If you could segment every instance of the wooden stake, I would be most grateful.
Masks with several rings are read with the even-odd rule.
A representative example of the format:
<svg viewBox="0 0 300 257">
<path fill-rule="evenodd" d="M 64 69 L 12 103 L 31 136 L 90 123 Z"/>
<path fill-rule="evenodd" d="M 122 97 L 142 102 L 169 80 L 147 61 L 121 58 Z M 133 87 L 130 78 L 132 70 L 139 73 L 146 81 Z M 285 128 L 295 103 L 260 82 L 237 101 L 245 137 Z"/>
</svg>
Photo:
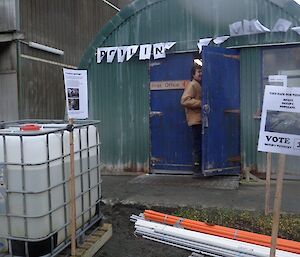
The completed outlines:
<svg viewBox="0 0 300 257">
<path fill-rule="evenodd" d="M 70 222 L 71 242 L 71 256 L 75 256 L 76 254 L 76 207 L 75 182 L 74 161 L 74 143 L 73 130 L 69 132 L 70 150 L 70 178 L 69 182 L 70 202 Z M 69 125 L 73 127 L 74 121 L 73 119 L 69 119 Z"/>
<path fill-rule="evenodd" d="M 272 161 L 272 155 L 271 153 L 267 153 L 267 161 L 266 178 L 266 183 L 265 200 L 265 215 L 268 215 L 270 211 L 269 209 L 270 203 L 270 189 L 271 179 Z"/>
<path fill-rule="evenodd" d="M 245 170 L 245 174 L 246 182 L 249 182 L 250 180 L 250 168 L 247 167 Z"/>
<path fill-rule="evenodd" d="M 274 201 L 273 216 L 272 235 L 271 242 L 270 257 L 275 257 L 277 241 L 279 225 L 280 214 L 281 202 L 282 198 L 283 180 L 285 170 L 286 156 L 282 154 L 279 154 L 279 169 L 277 177 L 276 188 L 275 198 Z"/>
</svg>

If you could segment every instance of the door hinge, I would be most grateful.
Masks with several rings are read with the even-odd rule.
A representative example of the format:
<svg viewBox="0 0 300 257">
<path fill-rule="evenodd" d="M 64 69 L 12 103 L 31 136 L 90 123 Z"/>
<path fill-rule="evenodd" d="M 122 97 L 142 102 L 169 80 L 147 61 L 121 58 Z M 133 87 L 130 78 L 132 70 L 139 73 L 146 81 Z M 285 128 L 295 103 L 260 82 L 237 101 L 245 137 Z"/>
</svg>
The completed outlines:
<svg viewBox="0 0 300 257">
<path fill-rule="evenodd" d="M 163 113 L 158 111 L 151 111 L 150 113 L 150 117 L 157 116 L 163 116 Z"/>
<path fill-rule="evenodd" d="M 226 109 L 225 108 L 224 113 L 233 113 L 240 114 L 240 109 Z"/>
<path fill-rule="evenodd" d="M 241 163 L 241 156 L 239 155 L 237 156 L 233 156 L 228 158 L 227 160 L 228 162 Z"/>
<path fill-rule="evenodd" d="M 234 55 L 224 54 L 223 56 L 226 58 L 232 58 L 230 59 L 240 60 L 240 55 Z"/>
</svg>

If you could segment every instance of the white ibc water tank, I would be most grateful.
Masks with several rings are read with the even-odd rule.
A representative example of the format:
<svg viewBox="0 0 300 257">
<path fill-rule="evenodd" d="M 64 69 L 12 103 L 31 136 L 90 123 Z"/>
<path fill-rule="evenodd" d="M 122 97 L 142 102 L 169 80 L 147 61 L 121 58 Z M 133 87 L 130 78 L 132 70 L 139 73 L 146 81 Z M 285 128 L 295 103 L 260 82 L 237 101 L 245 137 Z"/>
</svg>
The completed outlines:
<svg viewBox="0 0 300 257">
<path fill-rule="evenodd" d="M 6 189 L 4 175 L 4 166 L 0 164 L 0 214 L 3 218 L 6 214 Z M 7 250 L 7 241 L 5 238 L 1 238 L 0 236 L 0 253 L 6 252 Z M 6 225 L 6 219 L 0 218 L 0 230 L 4 229 Z M 6 235 L 6 230 L 5 233 Z M 1 221 L 2 219 L 2 223 Z"/>
<path fill-rule="evenodd" d="M 21 131 L 17 125 L 0 130 L 0 164 L 4 165 L 5 190 L 0 191 L 0 238 L 19 238 L 33 240 L 44 239 L 53 234 L 57 233 L 57 245 L 69 236 L 69 202 L 69 176 L 70 154 L 69 132 L 65 130 L 66 124 L 37 124 L 30 127 L 23 127 L 26 131 Z M 81 227 L 95 215 L 96 205 L 101 197 L 101 184 L 99 166 L 99 137 L 95 125 L 79 126 L 72 131 L 74 136 L 75 164 L 75 173 L 77 228 Z"/>
</svg>

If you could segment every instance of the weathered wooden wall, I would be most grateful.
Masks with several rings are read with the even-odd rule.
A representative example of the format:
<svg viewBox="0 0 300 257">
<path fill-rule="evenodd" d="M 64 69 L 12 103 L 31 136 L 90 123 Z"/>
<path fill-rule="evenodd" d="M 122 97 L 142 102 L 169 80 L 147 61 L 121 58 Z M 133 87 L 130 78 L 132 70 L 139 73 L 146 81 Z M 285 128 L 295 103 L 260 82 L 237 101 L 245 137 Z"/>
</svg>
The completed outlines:
<svg viewBox="0 0 300 257">
<path fill-rule="evenodd" d="M 96 0 L 20 0 L 20 27 L 21 31 L 24 35 L 24 39 L 19 42 L 19 86 L 20 118 L 55 118 L 59 119 L 64 117 L 65 110 L 64 87 L 62 69 L 64 66 L 77 67 L 82 56 L 88 45 L 96 34 L 111 17 L 115 15 L 117 11 L 102 1 Z M 29 47 L 27 43 L 30 41 L 60 49 L 64 51 L 64 55 L 57 55 Z M 110 2 L 121 8 L 131 1 L 127 0 L 118 0 Z"/>
</svg>

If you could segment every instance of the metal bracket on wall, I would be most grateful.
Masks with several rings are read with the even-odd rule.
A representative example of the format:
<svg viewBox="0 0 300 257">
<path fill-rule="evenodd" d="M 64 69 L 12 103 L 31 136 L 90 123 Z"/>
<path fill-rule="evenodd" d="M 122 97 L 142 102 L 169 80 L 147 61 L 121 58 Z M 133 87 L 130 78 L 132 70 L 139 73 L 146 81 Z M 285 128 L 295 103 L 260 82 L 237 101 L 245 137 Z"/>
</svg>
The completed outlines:
<svg viewBox="0 0 300 257">
<path fill-rule="evenodd" d="M 23 54 L 19 55 L 23 58 L 32 60 L 41 62 L 51 64 L 58 66 L 74 69 L 78 69 L 76 68 L 78 67 L 70 65 L 62 63 L 52 61 L 40 58 L 27 55 Z"/>
</svg>

